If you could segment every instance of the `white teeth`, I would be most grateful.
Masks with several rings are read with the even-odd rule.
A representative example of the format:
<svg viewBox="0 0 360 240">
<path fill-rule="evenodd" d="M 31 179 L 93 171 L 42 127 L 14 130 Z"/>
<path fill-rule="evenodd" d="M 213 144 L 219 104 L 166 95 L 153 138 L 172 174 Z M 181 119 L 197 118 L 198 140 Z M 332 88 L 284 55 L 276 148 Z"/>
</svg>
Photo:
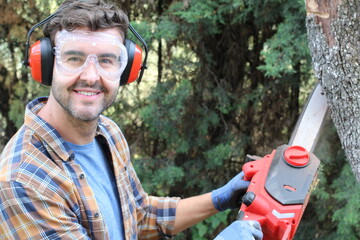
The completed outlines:
<svg viewBox="0 0 360 240">
<path fill-rule="evenodd" d="M 78 93 L 79 93 L 86 96 L 92 96 L 98 94 L 93 92 L 92 92 L 78 91 Z"/>
</svg>

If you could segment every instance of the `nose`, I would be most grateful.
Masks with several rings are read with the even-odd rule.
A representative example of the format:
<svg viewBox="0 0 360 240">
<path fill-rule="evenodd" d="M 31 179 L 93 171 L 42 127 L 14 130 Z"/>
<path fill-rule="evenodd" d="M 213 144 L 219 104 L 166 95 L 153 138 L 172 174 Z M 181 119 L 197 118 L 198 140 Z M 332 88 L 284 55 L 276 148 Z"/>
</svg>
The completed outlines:
<svg viewBox="0 0 360 240">
<path fill-rule="evenodd" d="M 96 64 L 94 59 L 90 59 L 89 63 L 87 65 L 83 70 L 80 75 L 80 78 L 83 80 L 87 81 L 89 85 L 93 85 L 95 82 L 100 80 L 100 76 L 97 69 Z"/>
</svg>

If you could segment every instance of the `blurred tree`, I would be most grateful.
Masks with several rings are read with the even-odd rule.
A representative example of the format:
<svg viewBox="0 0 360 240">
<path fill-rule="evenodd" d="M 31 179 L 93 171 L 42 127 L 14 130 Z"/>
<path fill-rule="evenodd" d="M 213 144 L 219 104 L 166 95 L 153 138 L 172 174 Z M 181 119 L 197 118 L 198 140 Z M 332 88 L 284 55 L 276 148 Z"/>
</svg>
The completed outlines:
<svg viewBox="0 0 360 240">
<path fill-rule="evenodd" d="M 23 123 L 23 115 L 25 107 L 24 103 L 26 103 L 36 95 L 45 94 L 46 88 L 40 87 L 34 83 L 29 81 L 29 74 L 27 69 L 21 65 L 24 56 L 26 36 L 29 28 L 50 13 L 52 5 L 45 1 L 32 0 L 28 1 L 18 0 L 12 0 L 4 1 L 0 1 L 0 15 L 2 16 L 0 20 L 0 49 L 2 58 L 0 60 L 0 89 L 1 93 L 0 118 L 1 127 L 0 128 L 0 150 Z M 37 32 L 32 35 L 32 41 L 40 36 Z"/>
</svg>

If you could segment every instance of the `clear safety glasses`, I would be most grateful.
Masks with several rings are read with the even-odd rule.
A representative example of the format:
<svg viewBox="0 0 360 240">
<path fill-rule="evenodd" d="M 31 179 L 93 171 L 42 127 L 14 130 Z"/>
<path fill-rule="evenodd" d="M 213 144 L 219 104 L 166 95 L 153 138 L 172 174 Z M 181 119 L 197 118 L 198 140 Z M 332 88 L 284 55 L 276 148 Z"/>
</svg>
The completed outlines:
<svg viewBox="0 0 360 240">
<path fill-rule="evenodd" d="M 100 76 L 111 81 L 118 81 L 126 66 L 128 58 L 126 49 L 120 40 L 119 36 L 117 36 L 101 32 L 92 32 L 77 30 L 71 32 L 64 30 L 60 31 L 55 40 L 56 46 L 54 47 L 57 70 L 62 74 L 69 76 L 80 74 L 90 63 L 94 64 Z"/>
</svg>

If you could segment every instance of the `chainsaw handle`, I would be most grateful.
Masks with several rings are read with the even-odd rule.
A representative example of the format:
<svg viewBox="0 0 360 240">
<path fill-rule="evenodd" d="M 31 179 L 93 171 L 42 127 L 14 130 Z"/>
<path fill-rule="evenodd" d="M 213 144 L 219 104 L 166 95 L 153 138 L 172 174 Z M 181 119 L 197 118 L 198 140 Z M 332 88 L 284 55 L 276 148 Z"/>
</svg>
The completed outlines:
<svg viewBox="0 0 360 240">
<path fill-rule="evenodd" d="M 247 181 L 251 181 L 253 176 L 258 172 L 261 170 L 262 165 L 257 162 L 258 160 L 251 160 L 243 165 L 242 169 L 244 173 L 244 180 Z M 270 155 L 267 155 L 263 158 L 265 159 L 269 159 L 270 157 Z M 260 160 L 262 159 L 258 159 Z"/>
<path fill-rule="evenodd" d="M 243 168 L 244 174 L 244 180 L 247 181 L 251 181 L 252 177 L 260 170 L 256 168 L 256 164 L 255 166 L 252 162 L 248 162 L 250 163 L 244 164 L 242 170 Z"/>
</svg>

